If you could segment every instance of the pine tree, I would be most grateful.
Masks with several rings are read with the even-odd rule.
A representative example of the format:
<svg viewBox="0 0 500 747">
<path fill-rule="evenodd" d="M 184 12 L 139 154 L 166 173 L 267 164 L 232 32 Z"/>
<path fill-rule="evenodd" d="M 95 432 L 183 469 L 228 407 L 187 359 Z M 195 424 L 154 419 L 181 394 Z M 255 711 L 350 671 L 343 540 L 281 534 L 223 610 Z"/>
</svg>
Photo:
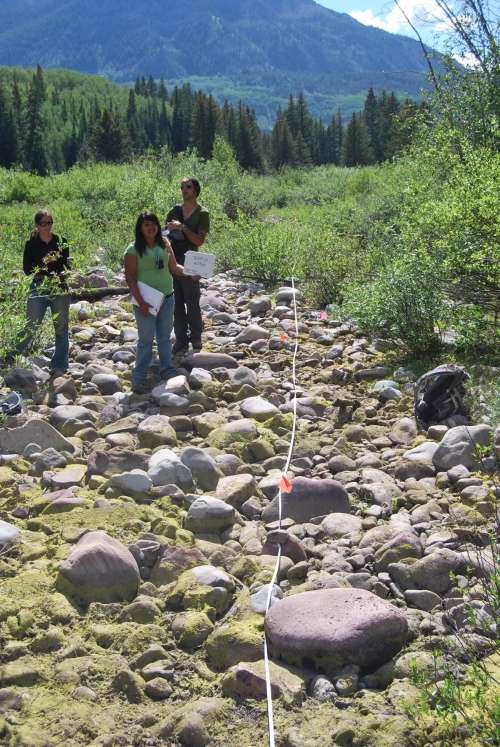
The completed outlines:
<svg viewBox="0 0 500 747">
<path fill-rule="evenodd" d="M 261 172 L 264 170 L 264 162 L 259 130 L 256 123 L 255 114 L 247 107 L 240 102 L 238 110 L 237 124 L 238 128 L 236 151 L 239 163 L 243 169 L 254 170 Z"/>
<path fill-rule="evenodd" d="M 153 78 L 152 75 L 150 75 L 146 84 L 146 94 L 148 97 L 155 98 L 157 94 L 157 87 L 156 83 Z"/>
<path fill-rule="evenodd" d="M 160 82 L 158 88 L 158 97 L 162 102 L 166 103 L 168 99 L 168 94 L 164 79 L 162 78 L 161 77 Z"/>
<path fill-rule="evenodd" d="M 193 105 L 193 94 L 189 84 L 184 84 L 181 90 L 176 85 L 172 98 L 172 107 L 173 109 L 171 131 L 172 129 L 172 148 L 173 152 L 180 152 L 186 150 L 191 140 L 191 125 Z"/>
<path fill-rule="evenodd" d="M 369 144 L 369 138 L 367 128 L 363 117 L 354 113 L 346 129 L 343 147 L 343 154 L 342 161 L 344 165 L 349 167 L 363 165 L 367 165 L 373 162 L 373 156 Z"/>
<path fill-rule="evenodd" d="M 368 132 L 369 142 L 375 161 L 379 162 L 383 160 L 383 156 L 380 139 L 381 132 L 379 103 L 374 93 L 373 88 L 370 87 L 365 101 L 363 113 Z"/>
<path fill-rule="evenodd" d="M 38 64 L 36 73 L 33 76 L 30 85 L 28 96 L 26 116 L 26 138 L 24 150 L 24 156 L 27 168 L 31 171 L 44 175 L 48 172 L 48 162 L 43 135 L 45 126 L 42 109 L 46 94 L 45 84 L 41 67 Z"/>
<path fill-rule="evenodd" d="M 159 120 L 159 141 L 161 146 L 166 146 L 171 148 L 171 130 L 170 123 L 167 112 L 166 105 L 165 101 L 162 101 Z"/>
<path fill-rule="evenodd" d="M 135 152 L 140 152 L 143 150 L 145 143 L 144 133 L 139 121 L 136 103 L 136 95 L 134 89 L 130 89 L 129 94 L 126 117 L 126 122 L 132 145 Z"/>
<path fill-rule="evenodd" d="M 207 129 L 207 108 L 205 98 L 201 92 L 198 92 L 194 103 L 191 126 L 191 144 L 197 151 L 200 157 L 204 158 L 208 158 L 208 147 L 206 139 Z"/>
<path fill-rule="evenodd" d="M 16 160 L 17 163 L 23 163 L 24 159 L 24 143 L 25 139 L 24 118 L 22 101 L 17 79 L 14 78 L 12 86 L 12 118 L 16 141 L 17 145 Z"/>
<path fill-rule="evenodd" d="M 284 166 L 293 164 L 296 160 L 295 145 L 286 117 L 278 111 L 278 117 L 271 134 L 271 158 L 274 168 L 279 169 Z"/>
<path fill-rule="evenodd" d="M 333 163 L 331 164 L 339 165 L 341 161 L 343 133 L 343 128 L 340 111 L 338 111 L 333 117 L 327 129 L 326 136 L 327 145 L 326 148 L 326 163 Z"/>
<path fill-rule="evenodd" d="M 149 144 L 154 148 L 159 148 L 159 113 L 156 100 L 153 98 L 149 98 L 146 110 L 145 131 Z"/>
<path fill-rule="evenodd" d="M 105 109 L 93 129 L 90 137 L 88 141 L 88 149 L 92 157 L 98 161 L 122 162 L 130 156 L 131 150 L 131 145 L 127 129 L 120 119 Z"/>
<path fill-rule="evenodd" d="M 309 148 L 304 139 L 302 132 L 299 131 L 297 136 L 294 141 L 294 153 L 295 151 L 294 165 L 301 167 L 311 167 L 311 154 Z"/>
<path fill-rule="evenodd" d="M 206 136 L 208 149 L 207 147 L 208 154 L 207 158 L 211 158 L 212 156 L 214 141 L 217 134 L 220 128 L 220 111 L 218 106 L 212 96 L 210 94 L 207 101 L 207 132 Z"/>
<path fill-rule="evenodd" d="M 15 164 L 18 158 L 18 151 L 17 136 L 12 112 L 8 107 L 7 100 L 3 86 L 0 80 L 0 166 L 9 167 Z"/>
</svg>

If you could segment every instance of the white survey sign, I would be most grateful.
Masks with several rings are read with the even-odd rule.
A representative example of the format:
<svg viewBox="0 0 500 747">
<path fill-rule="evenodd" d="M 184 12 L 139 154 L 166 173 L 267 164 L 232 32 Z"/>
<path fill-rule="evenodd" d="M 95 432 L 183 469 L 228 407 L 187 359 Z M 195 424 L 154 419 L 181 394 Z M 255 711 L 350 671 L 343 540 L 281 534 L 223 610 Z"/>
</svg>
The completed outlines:
<svg viewBox="0 0 500 747">
<path fill-rule="evenodd" d="M 206 253 L 189 250 L 185 253 L 184 268 L 185 275 L 197 275 L 208 279 L 214 275 L 215 267 L 215 255 Z"/>
</svg>

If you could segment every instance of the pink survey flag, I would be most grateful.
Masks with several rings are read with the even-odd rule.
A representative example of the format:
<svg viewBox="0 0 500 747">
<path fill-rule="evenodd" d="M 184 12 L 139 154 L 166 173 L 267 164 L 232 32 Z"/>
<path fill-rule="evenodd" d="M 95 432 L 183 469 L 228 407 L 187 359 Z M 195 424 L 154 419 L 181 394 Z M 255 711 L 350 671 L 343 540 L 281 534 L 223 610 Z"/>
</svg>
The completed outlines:
<svg viewBox="0 0 500 747">
<path fill-rule="evenodd" d="M 292 486 L 291 482 L 286 475 L 283 474 L 280 480 L 279 485 L 280 490 L 285 493 L 290 493 L 292 490 Z"/>
</svg>

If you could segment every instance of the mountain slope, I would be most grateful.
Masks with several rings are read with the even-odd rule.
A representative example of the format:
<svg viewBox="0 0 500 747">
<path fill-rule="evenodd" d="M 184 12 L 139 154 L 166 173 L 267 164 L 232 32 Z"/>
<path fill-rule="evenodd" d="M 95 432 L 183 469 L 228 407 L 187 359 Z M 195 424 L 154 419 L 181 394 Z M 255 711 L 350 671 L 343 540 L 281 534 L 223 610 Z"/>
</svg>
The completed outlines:
<svg viewBox="0 0 500 747">
<path fill-rule="evenodd" d="M 362 25 L 346 14 L 340 14 L 318 5 L 312 0 L 195 0 L 187 4 L 166 0 L 137 0 L 132 4 L 117 0 L 2 0 L 0 7 L 0 65 L 41 65 L 45 67 L 67 67 L 91 73 L 101 73 L 120 81 L 128 81 L 139 75 L 172 78 L 225 76 L 241 84 L 262 85 L 279 92 L 299 90 L 346 95 L 360 92 L 370 86 L 414 94 L 425 84 L 425 64 L 418 42 Z"/>
</svg>

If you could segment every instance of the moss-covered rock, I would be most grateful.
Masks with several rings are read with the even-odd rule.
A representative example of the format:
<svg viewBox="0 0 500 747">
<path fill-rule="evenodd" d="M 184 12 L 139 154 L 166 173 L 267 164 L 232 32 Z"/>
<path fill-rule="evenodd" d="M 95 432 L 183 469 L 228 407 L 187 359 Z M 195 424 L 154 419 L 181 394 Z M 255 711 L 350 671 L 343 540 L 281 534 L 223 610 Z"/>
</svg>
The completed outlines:
<svg viewBox="0 0 500 747">
<path fill-rule="evenodd" d="M 202 645 L 206 639 L 214 629 L 214 625 L 205 612 L 201 611 L 191 610 L 176 615 L 172 624 L 172 633 L 179 646 L 190 651 L 195 649 Z"/>
<path fill-rule="evenodd" d="M 242 662 L 232 667 L 224 676 L 221 682 L 223 694 L 229 697 L 260 700 L 266 698 L 266 681 L 264 660 L 252 662 Z M 304 679 L 299 675 L 298 671 L 294 671 L 290 668 L 270 662 L 269 666 L 271 683 L 271 693 L 273 699 L 281 697 L 287 705 L 300 705 L 306 696 Z"/>
<path fill-rule="evenodd" d="M 218 732 L 221 736 L 225 733 L 227 739 L 227 723 L 231 709 L 230 701 L 219 698 L 211 698 L 205 697 L 186 704 L 164 723 L 159 731 L 159 738 L 171 740 L 175 738 L 185 747 L 205 747 L 213 743 L 213 738 Z"/>
<path fill-rule="evenodd" d="M 240 619 L 236 619 L 223 623 L 206 639 L 205 648 L 210 664 L 217 670 L 224 670 L 233 665 L 243 661 L 248 662 L 256 661 L 263 658 L 263 617 L 256 615 L 249 615 Z"/>
</svg>

